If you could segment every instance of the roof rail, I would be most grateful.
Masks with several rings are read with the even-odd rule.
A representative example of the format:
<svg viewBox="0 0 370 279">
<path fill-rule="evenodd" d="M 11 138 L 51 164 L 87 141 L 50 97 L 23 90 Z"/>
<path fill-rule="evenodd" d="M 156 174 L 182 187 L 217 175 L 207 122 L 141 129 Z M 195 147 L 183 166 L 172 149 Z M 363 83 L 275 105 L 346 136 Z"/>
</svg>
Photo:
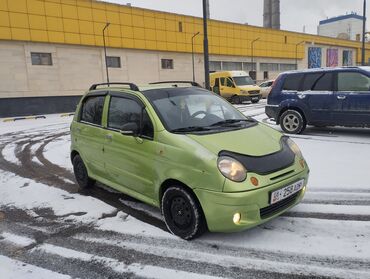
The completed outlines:
<svg viewBox="0 0 370 279">
<path fill-rule="evenodd" d="M 177 84 L 190 84 L 192 86 L 196 87 L 200 87 L 202 86 L 198 83 L 193 81 L 163 81 L 159 82 L 155 82 L 149 83 L 150 85 L 163 84 L 172 84 L 172 86 L 177 87 Z"/>
<path fill-rule="evenodd" d="M 130 90 L 137 91 L 139 91 L 139 89 L 137 85 L 133 83 L 121 82 L 112 82 L 108 83 L 105 83 L 93 84 L 90 88 L 89 90 L 95 90 L 98 88 L 96 87 L 107 85 L 109 87 L 111 85 L 128 85 L 130 88 Z"/>
</svg>

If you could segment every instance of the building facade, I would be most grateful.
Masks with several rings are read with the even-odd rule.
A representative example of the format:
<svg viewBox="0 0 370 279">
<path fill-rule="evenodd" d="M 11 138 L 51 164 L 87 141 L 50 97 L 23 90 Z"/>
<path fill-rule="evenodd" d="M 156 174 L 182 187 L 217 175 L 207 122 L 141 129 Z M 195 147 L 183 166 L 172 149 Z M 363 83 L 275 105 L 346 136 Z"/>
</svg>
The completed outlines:
<svg viewBox="0 0 370 279">
<path fill-rule="evenodd" d="M 0 0 L 0 98 L 15 98 L 81 95 L 93 83 L 106 81 L 103 45 L 103 29 L 107 22 L 111 23 L 106 32 L 106 38 L 110 81 L 128 81 L 138 83 L 169 80 L 192 80 L 192 35 L 201 32 L 194 40 L 196 80 L 200 83 L 204 82 L 202 19 L 194 17 L 88 0 Z M 210 65 L 212 70 L 257 70 L 257 80 L 272 79 L 281 72 L 297 68 L 355 65 L 360 61 L 361 45 L 357 42 L 257 27 L 213 20 L 209 20 Z"/>
<path fill-rule="evenodd" d="M 354 13 L 345 15 L 336 17 L 320 21 L 318 28 L 318 35 L 322 36 L 326 36 L 336 38 L 340 38 L 344 39 L 362 41 L 363 17 Z"/>
</svg>

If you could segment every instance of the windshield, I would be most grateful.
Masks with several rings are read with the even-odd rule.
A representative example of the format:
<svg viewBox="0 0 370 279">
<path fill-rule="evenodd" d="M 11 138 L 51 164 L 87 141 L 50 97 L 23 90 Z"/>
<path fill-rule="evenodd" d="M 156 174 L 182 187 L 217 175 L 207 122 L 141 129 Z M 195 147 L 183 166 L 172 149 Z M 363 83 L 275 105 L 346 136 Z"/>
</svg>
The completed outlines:
<svg viewBox="0 0 370 279">
<path fill-rule="evenodd" d="M 234 81 L 237 86 L 252 85 L 256 84 L 255 83 L 252 79 L 251 77 L 247 76 L 240 76 L 236 77 L 233 77 Z"/>
<path fill-rule="evenodd" d="M 192 132 L 211 131 L 234 128 L 240 128 L 245 126 L 249 123 L 254 122 L 254 120 L 247 118 L 226 101 L 210 92 L 199 88 L 192 87 L 188 88 L 167 89 L 155 90 L 151 90 L 143 93 L 151 102 L 154 108 L 161 119 L 166 129 L 172 132 Z"/>
</svg>

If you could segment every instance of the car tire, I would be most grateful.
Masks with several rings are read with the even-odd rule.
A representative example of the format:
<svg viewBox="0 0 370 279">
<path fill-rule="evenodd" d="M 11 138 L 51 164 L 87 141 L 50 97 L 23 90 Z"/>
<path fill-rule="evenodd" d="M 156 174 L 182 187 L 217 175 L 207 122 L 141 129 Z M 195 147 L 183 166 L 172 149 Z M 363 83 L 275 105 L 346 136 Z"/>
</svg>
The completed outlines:
<svg viewBox="0 0 370 279">
<path fill-rule="evenodd" d="M 231 103 L 234 104 L 242 104 L 240 97 L 235 95 L 235 97 L 234 95 L 231 99 Z"/>
<path fill-rule="evenodd" d="M 91 187 L 95 184 L 95 180 L 91 179 L 88 175 L 87 169 L 82 159 L 79 155 L 76 155 L 73 159 L 72 164 L 73 162 L 73 168 L 76 180 L 81 190 L 82 189 L 86 189 Z"/>
<path fill-rule="evenodd" d="M 161 210 L 164 217 L 167 228 L 173 234 L 183 239 L 188 240 L 194 239 L 202 234 L 206 231 L 206 224 L 203 212 L 198 202 L 189 191 L 186 190 L 182 187 L 176 186 L 171 186 L 164 192 L 161 203 Z"/>
<path fill-rule="evenodd" d="M 279 121 L 281 127 L 284 132 L 290 134 L 298 134 L 302 133 L 305 129 L 306 127 L 306 123 L 304 118 L 302 114 L 299 112 L 295 110 L 288 110 L 281 114 Z"/>
</svg>

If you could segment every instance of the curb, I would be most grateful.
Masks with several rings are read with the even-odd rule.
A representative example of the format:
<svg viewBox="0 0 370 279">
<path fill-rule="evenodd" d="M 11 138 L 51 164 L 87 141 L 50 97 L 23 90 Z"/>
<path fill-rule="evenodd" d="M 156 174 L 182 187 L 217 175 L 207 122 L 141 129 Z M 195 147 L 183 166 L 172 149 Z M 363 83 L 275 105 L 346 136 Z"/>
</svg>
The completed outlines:
<svg viewBox="0 0 370 279">
<path fill-rule="evenodd" d="M 63 113 L 65 114 L 61 114 L 60 117 L 67 117 L 74 116 L 74 113 Z"/>
<path fill-rule="evenodd" d="M 32 116 L 22 117 L 8 118 L 3 120 L 3 122 L 13 122 L 21 120 L 33 120 L 42 119 L 46 119 L 46 116 L 41 115 L 39 116 Z"/>
</svg>

